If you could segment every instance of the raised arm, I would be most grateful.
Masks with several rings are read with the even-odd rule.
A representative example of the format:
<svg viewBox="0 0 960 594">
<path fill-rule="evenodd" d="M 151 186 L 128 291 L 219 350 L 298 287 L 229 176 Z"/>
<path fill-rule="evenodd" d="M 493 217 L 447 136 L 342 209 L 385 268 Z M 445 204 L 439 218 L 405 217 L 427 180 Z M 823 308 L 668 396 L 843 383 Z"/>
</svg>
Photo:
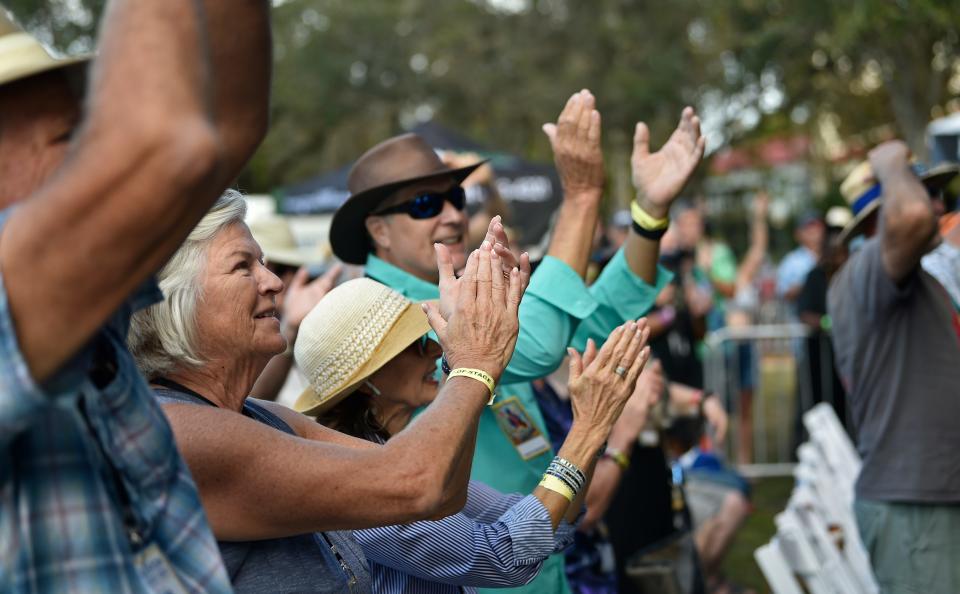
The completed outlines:
<svg viewBox="0 0 960 594">
<path fill-rule="evenodd" d="M 164 263 L 241 168 L 266 129 L 270 48 L 267 0 L 113 0 L 106 11 L 98 57 L 93 66 L 86 101 L 86 115 L 60 170 L 13 213 L 0 242 L 0 261 L 20 346 L 33 376 L 39 381 L 48 377 L 78 350 L 139 284 Z M 237 22 L 243 23 L 244 35 L 236 35 Z"/>
<path fill-rule="evenodd" d="M 927 192 L 909 165 L 909 149 L 902 141 L 888 141 L 873 149 L 868 156 L 877 180 L 882 185 L 883 203 L 880 218 L 879 232 L 881 237 L 883 266 L 887 274 L 895 283 L 900 284 L 918 269 L 922 256 L 933 247 L 937 237 L 936 217 Z"/>
<path fill-rule="evenodd" d="M 595 97 L 585 89 L 571 96 L 560 115 L 556 124 L 544 124 L 543 129 L 550 141 L 556 166 L 563 189 L 563 198 L 547 254 L 569 265 L 581 278 L 585 277 L 598 216 L 599 205 L 602 198 L 605 177 L 601 141 L 601 117 L 595 106 Z"/>
<path fill-rule="evenodd" d="M 448 515 L 464 506 L 466 478 L 457 466 L 464 452 L 473 443 L 478 419 L 490 395 L 485 385 L 470 378 L 456 377 L 447 380 L 433 404 L 384 446 L 371 446 L 304 422 L 290 422 L 291 412 L 284 416 L 300 437 L 290 436 L 230 411 L 184 404 L 169 404 L 164 407 L 176 434 L 179 447 L 196 480 L 214 532 L 222 541 L 274 538 L 315 531 L 366 528 Z M 464 275 L 457 282 L 457 299 L 445 320 L 436 306 L 427 306 L 428 314 L 452 367 L 480 369 L 498 379 L 513 351 L 517 330 L 517 311 L 522 294 L 519 270 L 512 272 L 508 283 L 489 247 L 471 254 Z"/>
<path fill-rule="evenodd" d="M 769 230 L 768 229 L 767 216 L 769 208 L 769 196 L 763 191 L 759 191 L 755 197 L 753 203 L 753 211 L 750 246 L 737 272 L 736 287 L 738 289 L 751 285 L 767 254 Z"/>
<path fill-rule="evenodd" d="M 633 152 L 631 160 L 633 182 L 637 193 L 636 202 L 652 219 L 666 219 L 669 215 L 670 206 L 681 192 L 702 158 L 705 146 L 705 138 L 701 136 L 699 118 L 692 108 L 688 107 L 683 110 L 678 126 L 664 146 L 657 152 L 651 153 L 649 147 L 649 129 L 642 121 L 636 125 Z M 625 256 L 632 271 L 650 285 L 655 283 L 659 253 L 659 241 L 646 238 L 631 230 L 625 245 Z"/>
</svg>

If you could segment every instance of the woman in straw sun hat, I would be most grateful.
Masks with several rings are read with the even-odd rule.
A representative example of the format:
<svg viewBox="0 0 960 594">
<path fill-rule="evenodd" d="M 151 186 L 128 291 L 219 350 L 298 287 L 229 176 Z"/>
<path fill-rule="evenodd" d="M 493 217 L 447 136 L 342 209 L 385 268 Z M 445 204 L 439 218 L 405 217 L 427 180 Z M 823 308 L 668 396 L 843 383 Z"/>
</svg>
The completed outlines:
<svg viewBox="0 0 960 594">
<path fill-rule="evenodd" d="M 478 482 L 470 481 L 464 511 L 441 520 L 366 529 L 354 532 L 368 561 L 377 593 L 448 593 L 475 592 L 474 588 L 522 586 L 535 579 L 545 558 L 569 546 L 597 455 L 630 395 L 648 355 L 646 320 L 617 327 L 599 352 L 591 342 L 584 356 L 571 352 L 570 387 L 575 418 L 573 429 L 539 485 L 530 495 L 501 493 Z M 295 353 L 299 365 L 312 380 L 297 404 L 297 409 L 317 416 L 317 421 L 336 430 L 378 443 L 385 443 L 408 426 L 415 410 L 434 401 L 440 387 L 436 378 L 441 346 L 425 335 L 430 330 L 425 317 L 413 314 L 382 317 L 378 323 L 372 323 L 375 310 L 395 308 L 418 312 L 403 296 L 371 279 L 363 278 L 347 282 L 326 295 L 303 322 Z M 535 429 L 525 425 L 522 415 L 511 415 L 510 400 L 494 404 L 519 443 Z M 441 266 L 441 279 L 453 278 L 451 266 Z"/>
<path fill-rule="evenodd" d="M 370 581 L 362 552 L 348 530 L 446 516 L 462 507 L 468 473 L 462 462 L 468 460 L 479 416 L 490 396 L 486 380 L 496 381 L 511 356 L 518 329 L 517 310 L 524 286 L 519 270 L 504 279 L 499 261 L 487 250 L 473 255 L 465 275 L 446 287 L 459 295 L 442 313 L 431 309 L 431 319 L 453 365 L 469 372 L 444 384 L 433 407 L 415 424 L 387 444 L 378 445 L 332 431 L 287 408 L 247 397 L 252 385 L 270 358 L 286 349 L 274 301 L 283 284 L 264 265 L 262 252 L 244 223 L 245 202 L 237 192 L 228 192 L 216 203 L 157 277 L 166 299 L 134 316 L 129 341 L 139 367 L 150 381 L 174 431 L 179 448 L 191 470 L 233 586 L 239 592 L 370 592 Z M 357 345 L 376 339 L 396 324 L 415 326 L 421 335 L 429 326 L 423 310 L 392 294 L 382 292 L 377 300 L 363 302 L 364 331 L 355 337 Z M 353 351 L 344 350 L 338 358 L 346 365 Z M 490 282 L 491 271 L 496 270 L 497 282 Z"/>
</svg>

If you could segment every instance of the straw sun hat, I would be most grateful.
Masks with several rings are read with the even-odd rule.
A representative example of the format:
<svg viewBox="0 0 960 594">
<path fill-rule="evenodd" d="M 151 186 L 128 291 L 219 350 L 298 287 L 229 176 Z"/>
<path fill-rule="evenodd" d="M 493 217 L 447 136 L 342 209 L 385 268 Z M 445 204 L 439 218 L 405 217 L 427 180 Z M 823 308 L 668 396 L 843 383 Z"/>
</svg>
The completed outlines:
<svg viewBox="0 0 960 594">
<path fill-rule="evenodd" d="M 846 242 L 860 234 L 864 225 L 871 215 L 882 206 L 882 190 L 875 177 L 870 163 L 866 160 L 854 168 L 840 186 L 840 191 L 850 207 L 854 217 L 846 224 L 840 235 L 840 240 Z M 926 188 L 930 191 L 939 191 L 948 185 L 960 171 L 956 165 L 944 164 L 928 169 L 920 164 L 914 164 L 912 168 Z"/>
<path fill-rule="evenodd" d="M 56 56 L 33 37 L 17 25 L 6 10 L 0 5 L 0 86 L 56 69 L 85 64 L 93 56 L 87 55 L 70 58 L 64 58 Z"/>
<path fill-rule="evenodd" d="M 427 317 L 420 307 L 395 291 L 369 278 L 359 278 L 344 283 L 325 295 L 301 323 L 294 351 L 297 364 L 309 379 L 309 386 L 298 399 L 294 407 L 298 412 L 315 415 L 337 404 L 364 380 L 430 330 Z"/>
</svg>

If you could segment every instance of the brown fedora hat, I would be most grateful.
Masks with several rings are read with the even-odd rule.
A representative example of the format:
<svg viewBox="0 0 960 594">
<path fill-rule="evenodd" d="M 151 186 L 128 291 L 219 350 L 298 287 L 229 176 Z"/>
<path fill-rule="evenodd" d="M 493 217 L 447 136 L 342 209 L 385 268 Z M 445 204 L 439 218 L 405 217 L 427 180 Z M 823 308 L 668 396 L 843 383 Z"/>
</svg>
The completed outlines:
<svg viewBox="0 0 960 594">
<path fill-rule="evenodd" d="M 335 213 L 331 224 L 330 241 L 334 254 L 346 263 L 361 265 L 365 263 L 372 247 L 365 225 L 366 218 L 388 197 L 401 188 L 415 183 L 445 176 L 453 177 L 458 184 L 485 161 L 460 168 L 449 168 L 443 163 L 434 150 L 419 135 L 408 133 L 384 141 L 370 149 L 359 158 L 350 171 L 347 184 L 351 195 Z"/>
</svg>

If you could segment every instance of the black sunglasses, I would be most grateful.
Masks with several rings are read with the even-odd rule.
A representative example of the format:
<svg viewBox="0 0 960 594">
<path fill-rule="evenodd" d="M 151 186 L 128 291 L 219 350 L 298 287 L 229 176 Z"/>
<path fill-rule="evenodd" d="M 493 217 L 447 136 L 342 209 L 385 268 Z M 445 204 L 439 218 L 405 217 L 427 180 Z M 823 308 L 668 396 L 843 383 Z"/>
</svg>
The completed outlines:
<svg viewBox="0 0 960 594">
<path fill-rule="evenodd" d="M 449 201 L 457 210 L 463 210 L 465 203 L 465 190 L 460 186 L 456 186 L 444 192 L 427 192 L 419 194 L 409 201 L 374 212 L 373 215 L 382 215 L 398 213 L 405 213 L 414 219 L 427 219 L 437 216 L 442 212 L 445 201 Z"/>
</svg>

